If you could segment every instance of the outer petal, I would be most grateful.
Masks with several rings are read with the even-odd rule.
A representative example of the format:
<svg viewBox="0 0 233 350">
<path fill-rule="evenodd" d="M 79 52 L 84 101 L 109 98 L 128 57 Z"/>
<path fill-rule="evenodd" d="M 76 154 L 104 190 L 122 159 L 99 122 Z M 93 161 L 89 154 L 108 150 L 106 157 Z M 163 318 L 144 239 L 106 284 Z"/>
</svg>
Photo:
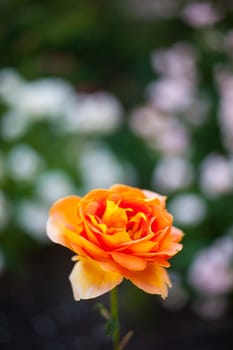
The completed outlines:
<svg viewBox="0 0 233 350">
<path fill-rule="evenodd" d="M 50 239 L 56 243 L 59 243 L 65 246 L 67 246 L 66 236 L 64 227 L 68 228 L 75 232 L 77 231 L 78 224 L 79 218 L 78 220 L 77 210 L 80 199 L 80 197 L 76 196 L 68 196 L 59 200 L 54 204 L 50 210 L 49 217 L 47 224 L 47 233 Z"/>
<path fill-rule="evenodd" d="M 88 259 L 83 259 L 76 263 L 69 277 L 72 287 L 75 300 L 95 298 L 109 291 L 122 282 L 123 277 L 119 273 L 115 272 L 109 272 L 102 270 L 98 264 L 92 260 Z"/>
<path fill-rule="evenodd" d="M 184 234 L 181 230 L 174 226 L 172 226 L 171 230 L 172 240 L 175 242 L 180 242 L 182 239 L 184 235 Z"/>
<path fill-rule="evenodd" d="M 117 184 L 119 185 L 114 185 L 109 188 L 109 199 L 112 198 L 116 197 L 118 195 L 119 196 L 118 203 L 120 202 L 124 202 L 126 200 L 130 201 L 134 200 L 138 200 L 143 202 L 145 199 L 145 195 L 142 190 L 136 187 L 126 186 L 128 185 Z"/>
<path fill-rule="evenodd" d="M 168 292 L 168 287 L 171 287 L 171 282 L 166 270 L 158 264 L 156 263 L 148 263 L 148 264 L 145 270 L 141 271 L 134 271 L 136 272 L 131 271 L 128 273 L 126 277 L 134 284 L 141 289 L 148 293 L 153 294 L 160 294 L 164 300 L 167 296 Z"/>
<path fill-rule="evenodd" d="M 173 227 L 166 229 L 160 234 L 159 241 L 159 248 L 156 255 L 165 255 L 170 256 L 170 257 L 174 255 L 182 249 L 182 244 L 178 243 L 182 238 L 183 234 L 181 230 L 174 228 L 176 227 Z"/>
<path fill-rule="evenodd" d="M 146 197 L 148 201 L 150 201 L 159 200 L 159 202 L 163 205 L 161 206 L 165 207 L 166 197 L 166 196 L 161 195 L 155 192 L 147 190 L 142 190 L 142 191 Z"/>
</svg>

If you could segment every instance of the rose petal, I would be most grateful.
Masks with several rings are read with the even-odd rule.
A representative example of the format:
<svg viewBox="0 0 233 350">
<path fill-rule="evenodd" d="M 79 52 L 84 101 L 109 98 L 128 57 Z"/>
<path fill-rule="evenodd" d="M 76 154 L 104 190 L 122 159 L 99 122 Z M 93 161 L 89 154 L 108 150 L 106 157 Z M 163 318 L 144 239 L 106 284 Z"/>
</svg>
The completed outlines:
<svg viewBox="0 0 233 350">
<path fill-rule="evenodd" d="M 134 284 L 139 288 L 148 293 L 153 294 L 157 294 L 161 295 L 164 300 L 167 296 L 168 292 L 168 287 L 171 287 L 171 283 L 168 275 L 166 270 L 158 264 L 156 263 L 148 263 L 148 264 L 145 270 L 141 271 L 129 271 L 128 275 L 126 277 Z"/>
<path fill-rule="evenodd" d="M 105 207 L 104 206 L 107 194 L 108 196 L 109 191 L 104 189 L 95 189 L 86 194 L 85 196 L 81 198 L 80 206 L 81 204 L 81 206 L 84 210 L 86 213 L 86 209 L 90 208 L 89 206 L 91 202 L 97 202 L 101 208 L 101 206 Z"/>
<path fill-rule="evenodd" d="M 105 235 L 99 234 L 98 236 L 100 243 L 101 241 L 101 246 L 104 246 L 104 250 L 105 248 L 107 251 L 119 249 L 117 248 L 120 247 L 122 243 L 126 243 L 129 242 L 130 238 L 127 232 L 123 231 L 124 232 L 118 232 L 114 234 L 110 235 Z"/>
<path fill-rule="evenodd" d="M 133 199 L 140 198 L 144 198 L 144 194 L 143 193 L 139 188 L 127 186 L 127 185 L 120 184 L 116 184 L 112 186 L 111 186 L 109 190 L 114 193 L 120 193 L 123 197 L 121 198 L 135 198 Z"/>
<path fill-rule="evenodd" d="M 179 242 L 180 242 L 184 235 L 184 234 L 181 230 L 174 226 L 172 226 L 171 231 L 172 239 L 173 241 L 178 243 Z"/>
<path fill-rule="evenodd" d="M 162 230 L 167 227 L 170 227 L 172 224 L 173 220 L 173 216 L 164 209 L 163 209 L 159 206 L 155 205 L 152 205 L 153 213 L 153 215 L 156 219 L 152 222 L 151 227 L 153 232 L 156 232 Z"/>
<path fill-rule="evenodd" d="M 99 244 L 98 240 L 96 236 L 96 228 L 93 228 L 93 225 L 91 224 L 92 223 L 87 221 L 87 218 L 80 213 L 81 217 L 82 217 L 83 225 L 85 229 L 83 234 L 87 240 L 88 240 L 94 244 L 98 245 Z"/>
<path fill-rule="evenodd" d="M 112 260 L 107 260 L 109 261 L 102 262 L 98 262 L 101 268 L 105 271 L 112 272 L 116 272 L 123 276 L 124 276 L 124 270 L 125 272 L 124 268 L 122 268 L 119 264 Z"/>
<path fill-rule="evenodd" d="M 128 254 L 123 253 L 119 252 L 112 252 L 111 254 L 114 260 L 123 267 L 129 270 L 136 271 L 140 271 L 145 269 L 147 264 L 146 260 L 142 258 Z"/>
<path fill-rule="evenodd" d="M 116 272 L 107 272 L 101 269 L 99 265 L 95 261 L 88 259 L 83 259 L 76 263 L 69 277 L 72 287 L 75 300 L 95 298 L 109 291 L 121 283 L 123 278 L 121 275 Z"/>
<path fill-rule="evenodd" d="M 159 238 L 158 236 L 159 246 L 157 253 L 161 255 L 166 255 L 170 256 L 174 255 L 182 249 L 182 244 L 178 243 L 182 238 L 184 233 L 180 230 L 173 227 L 169 228 L 168 226 L 168 228 L 161 232 Z"/>
<path fill-rule="evenodd" d="M 142 191 L 146 197 L 146 198 L 148 202 L 153 201 L 159 200 L 159 204 L 160 202 L 164 208 L 165 206 L 166 198 L 168 197 L 159 194 L 155 192 L 147 190 L 142 190 Z"/>
<path fill-rule="evenodd" d="M 171 243 L 168 249 L 163 250 L 156 252 L 156 254 L 154 255 L 160 256 L 158 255 L 164 256 L 171 257 L 178 253 L 178 252 L 182 250 L 183 246 L 182 244 L 176 243 Z"/>
<path fill-rule="evenodd" d="M 153 239 L 155 235 L 154 233 L 151 233 L 147 235 L 142 238 L 134 240 L 131 240 L 127 242 L 123 242 L 120 246 L 125 249 L 127 247 L 132 246 L 136 244 L 138 244 L 144 241 L 148 241 Z"/>
<path fill-rule="evenodd" d="M 149 241 L 141 241 L 143 242 L 136 243 L 128 247 L 129 251 L 135 254 L 138 254 L 151 252 L 152 249 L 156 246 L 157 242 Z"/>
<path fill-rule="evenodd" d="M 109 258 L 109 256 L 107 252 L 106 252 L 102 249 L 86 239 L 87 238 L 78 235 L 70 231 L 66 233 L 69 238 L 68 242 L 69 246 L 73 251 L 78 253 L 78 252 L 75 247 L 82 248 L 82 250 L 86 252 L 85 256 L 86 255 L 95 260 L 98 260 L 103 261 Z"/>
<path fill-rule="evenodd" d="M 113 227 L 120 228 L 124 229 L 126 226 L 128 218 L 127 217 L 126 211 L 118 206 L 115 202 L 108 200 L 106 202 L 106 206 L 104 214 L 102 218 L 103 222 L 109 227 Z"/>
<path fill-rule="evenodd" d="M 67 247 L 67 244 L 65 234 L 64 226 L 68 227 L 77 232 L 77 227 L 79 227 L 79 220 L 77 212 L 78 205 L 80 201 L 80 197 L 76 196 L 68 196 L 59 200 L 54 204 L 50 210 L 49 217 L 47 224 L 47 233 L 50 239 L 56 243 L 59 243 Z"/>
</svg>

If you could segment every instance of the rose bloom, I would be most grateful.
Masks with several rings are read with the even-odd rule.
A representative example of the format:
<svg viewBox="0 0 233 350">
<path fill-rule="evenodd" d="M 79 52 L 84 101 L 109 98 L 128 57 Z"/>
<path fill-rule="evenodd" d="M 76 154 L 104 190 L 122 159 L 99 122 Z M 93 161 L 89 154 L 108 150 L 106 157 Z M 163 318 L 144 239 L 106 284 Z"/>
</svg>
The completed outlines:
<svg viewBox="0 0 233 350">
<path fill-rule="evenodd" d="M 183 235 L 182 231 L 172 226 L 173 218 L 165 209 L 165 197 L 153 192 L 124 185 L 115 185 L 108 189 L 99 189 L 93 190 L 83 197 L 69 196 L 57 201 L 51 208 L 47 225 L 47 234 L 54 242 L 62 244 L 72 250 L 77 255 L 72 259 L 77 261 L 71 273 L 70 278 L 75 300 L 94 298 L 109 291 L 122 282 L 123 278 L 129 279 L 135 285 L 148 293 L 161 295 L 164 299 L 171 284 L 166 268 L 170 266 L 168 260 L 183 248 L 179 242 Z"/>
</svg>

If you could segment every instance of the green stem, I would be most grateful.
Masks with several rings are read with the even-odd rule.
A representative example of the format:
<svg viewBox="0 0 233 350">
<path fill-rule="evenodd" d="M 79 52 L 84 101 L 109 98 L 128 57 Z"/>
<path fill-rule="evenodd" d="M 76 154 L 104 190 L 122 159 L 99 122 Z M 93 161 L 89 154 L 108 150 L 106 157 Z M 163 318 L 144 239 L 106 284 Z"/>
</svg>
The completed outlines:
<svg viewBox="0 0 233 350">
<path fill-rule="evenodd" d="M 119 311 L 118 313 L 118 297 L 117 288 L 115 288 L 111 290 L 110 295 L 110 301 L 111 315 L 113 320 L 116 325 L 116 327 L 112 336 L 113 342 L 113 350 L 119 350 L 120 334 Z"/>
</svg>

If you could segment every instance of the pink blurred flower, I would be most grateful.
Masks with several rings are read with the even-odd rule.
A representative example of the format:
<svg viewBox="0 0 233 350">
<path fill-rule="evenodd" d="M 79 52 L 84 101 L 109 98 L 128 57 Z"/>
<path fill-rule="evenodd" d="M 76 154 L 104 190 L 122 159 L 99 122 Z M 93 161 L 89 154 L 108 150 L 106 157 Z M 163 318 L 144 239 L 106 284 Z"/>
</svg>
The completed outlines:
<svg viewBox="0 0 233 350">
<path fill-rule="evenodd" d="M 230 163 L 230 161 L 222 155 L 213 153 L 207 156 L 203 161 L 201 165 L 200 178 L 200 186 L 203 192 L 209 196 L 216 196 L 221 195 L 227 193 L 231 191 L 233 187 L 233 175 Z"/>
<path fill-rule="evenodd" d="M 192 286 L 196 290 L 201 294 L 207 296 L 214 296 L 223 295 L 231 291 L 233 287 L 233 270 L 231 265 L 233 260 L 233 238 L 230 236 L 225 236 L 215 241 L 212 246 L 201 250 L 196 256 L 193 262 L 189 271 L 189 281 Z"/>
<path fill-rule="evenodd" d="M 213 4 L 209 2 L 196 2 L 198 3 L 193 3 L 187 4 L 183 11 L 182 16 L 182 17 L 186 23 L 187 22 L 190 26 L 197 28 L 206 27 L 204 26 L 209 26 L 217 22 L 222 19 L 222 14 L 218 11 L 217 10 Z"/>
</svg>

